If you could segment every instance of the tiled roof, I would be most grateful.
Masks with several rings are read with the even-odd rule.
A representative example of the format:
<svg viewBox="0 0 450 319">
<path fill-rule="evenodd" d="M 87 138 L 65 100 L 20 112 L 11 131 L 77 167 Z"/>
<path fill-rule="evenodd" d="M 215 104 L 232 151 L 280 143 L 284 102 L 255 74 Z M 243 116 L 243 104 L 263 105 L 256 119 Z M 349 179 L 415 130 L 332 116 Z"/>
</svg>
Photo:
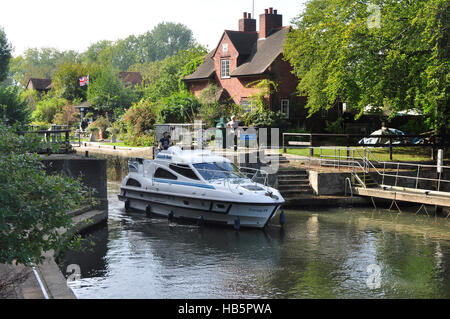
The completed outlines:
<svg viewBox="0 0 450 319">
<path fill-rule="evenodd" d="M 41 91 L 46 90 L 50 90 L 52 87 L 52 81 L 51 79 L 37 78 L 30 78 L 28 83 L 27 86 L 28 88 L 30 84 L 30 81 L 32 85 L 35 90 Z"/>
<path fill-rule="evenodd" d="M 211 77 L 214 74 L 215 70 L 214 62 L 213 57 L 215 50 L 213 50 L 205 56 L 204 60 L 205 62 L 198 67 L 194 73 L 185 77 L 184 80 L 196 80 L 207 79 Z"/>
<path fill-rule="evenodd" d="M 234 46 L 239 53 L 242 64 L 237 67 L 231 74 L 232 77 L 246 76 L 253 75 L 258 75 L 264 73 L 273 62 L 283 51 L 283 47 L 287 34 L 290 30 L 290 27 L 284 27 L 273 31 L 267 38 L 258 40 L 258 34 L 254 33 L 234 31 L 230 31 L 226 30 L 225 32 L 229 37 Z M 213 57 L 217 48 L 205 56 L 205 62 L 199 66 L 194 73 L 184 78 L 184 80 L 200 80 L 210 78 L 215 72 L 215 67 Z"/>
<path fill-rule="evenodd" d="M 138 72 L 121 72 L 119 73 L 119 77 L 123 82 L 127 82 L 132 84 L 133 85 L 138 85 L 142 84 L 143 79 L 140 73 Z"/>
<path fill-rule="evenodd" d="M 258 40 L 256 44 L 257 48 L 249 59 L 234 70 L 231 74 L 232 77 L 254 75 L 258 75 L 264 73 L 267 69 L 273 62 L 283 51 L 283 45 L 290 28 L 286 27 L 275 31 L 269 36 L 265 39 L 261 40 Z"/>
</svg>

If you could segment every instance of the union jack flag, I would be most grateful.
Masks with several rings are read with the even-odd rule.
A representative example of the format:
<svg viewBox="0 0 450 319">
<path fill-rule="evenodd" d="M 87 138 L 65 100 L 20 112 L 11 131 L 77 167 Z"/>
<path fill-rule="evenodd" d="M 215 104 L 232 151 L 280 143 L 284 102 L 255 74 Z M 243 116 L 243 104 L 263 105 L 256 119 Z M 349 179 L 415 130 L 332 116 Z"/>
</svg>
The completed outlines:
<svg viewBox="0 0 450 319">
<path fill-rule="evenodd" d="M 89 84 L 89 76 L 81 76 L 83 77 L 79 78 L 80 84 L 80 86 L 84 86 Z"/>
</svg>

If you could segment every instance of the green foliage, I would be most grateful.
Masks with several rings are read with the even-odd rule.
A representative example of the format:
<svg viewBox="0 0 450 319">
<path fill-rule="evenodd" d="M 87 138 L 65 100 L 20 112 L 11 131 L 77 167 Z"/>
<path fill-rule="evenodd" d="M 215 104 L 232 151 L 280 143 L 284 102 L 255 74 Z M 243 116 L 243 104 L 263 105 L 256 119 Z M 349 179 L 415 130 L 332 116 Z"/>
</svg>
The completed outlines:
<svg viewBox="0 0 450 319">
<path fill-rule="evenodd" d="M 146 82 L 145 94 L 144 92 L 146 98 L 154 102 L 167 97 L 176 92 L 187 91 L 182 80 L 202 60 L 207 51 L 202 46 L 197 46 L 189 49 L 181 51 L 176 55 L 167 58 L 160 62 L 156 62 L 156 65 L 159 70 L 150 80 L 148 84 Z M 149 79 L 145 75 L 149 73 L 144 71 L 144 79 Z M 153 64 L 148 66 L 151 71 L 153 68 Z"/>
<path fill-rule="evenodd" d="M 53 119 L 53 123 L 55 124 L 72 126 L 80 121 L 80 114 L 72 105 L 68 104 L 62 106 L 60 110 L 55 115 Z"/>
<path fill-rule="evenodd" d="M 80 77 L 88 75 L 88 70 L 86 66 L 79 63 L 71 62 L 66 62 L 58 67 L 58 68 L 54 73 L 52 78 L 54 87 L 55 94 L 60 97 L 72 101 L 77 99 L 80 100 L 86 100 L 86 87 L 81 87 L 79 83 L 79 79 Z"/>
<path fill-rule="evenodd" d="M 247 126 L 262 127 L 260 128 L 269 127 L 281 127 L 288 126 L 284 116 L 281 112 L 274 112 L 267 107 L 269 96 L 278 89 L 278 84 L 273 81 L 266 79 L 249 83 L 247 86 L 256 89 L 256 92 L 248 97 L 252 107 L 251 112 L 247 112 L 242 115 L 242 122 Z"/>
<path fill-rule="evenodd" d="M 228 104 L 221 104 L 215 100 L 217 100 L 217 95 L 221 89 L 217 85 L 211 84 L 204 89 L 202 91 L 199 97 L 199 101 L 201 105 L 198 112 L 198 116 L 206 123 L 207 127 L 215 127 L 216 122 L 221 118 L 225 118 L 229 119 L 233 115 L 240 113 L 240 107 L 237 105 L 232 103 Z"/>
<path fill-rule="evenodd" d="M 337 134 L 341 134 L 345 133 L 343 127 L 344 119 L 341 117 L 336 120 L 337 121 L 332 122 L 326 121 L 326 126 L 325 131 L 330 133 Z"/>
<path fill-rule="evenodd" d="M 45 78 L 50 78 L 60 65 L 69 62 L 74 62 L 79 60 L 79 56 L 77 52 L 73 51 L 62 51 L 52 48 L 29 48 L 21 55 L 12 59 L 11 58 L 10 75 L 16 83 L 20 83 L 24 87 L 26 86 L 30 77 Z"/>
<path fill-rule="evenodd" d="M 57 113 L 62 111 L 62 107 L 68 104 L 68 101 L 66 99 L 54 96 L 50 94 L 44 97 L 36 106 L 36 109 L 32 113 L 31 118 L 33 121 L 37 121 L 49 123 L 53 123 L 54 118 Z"/>
<path fill-rule="evenodd" d="M 277 127 L 283 127 L 288 126 L 284 116 L 281 112 L 275 112 L 271 110 L 263 108 L 255 108 L 248 112 L 244 113 L 242 116 L 242 122 L 247 126 L 251 126 L 260 128 Z"/>
<path fill-rule="evenodd" d="M 46 175 L 38 156 L 30 153 L 41 147 L 40 143 L 36 136 L 28 137 L 21 137 L 15 134 L 12 129 L 0 122 L 0 201 L 1 205 L 0 216 L 0 263 L 10 263 L 14 260 L 21 264 L 29 265 L 31 262 L 38 263 L 42 260 L 42 253 L 53 249 L 57 250 L 67 245 L 70 239 L 67 235 L 59 235 L 58 228 L 71 226 L 71 220 L 67 212 L 78 207 L 87 201 L 88 190 L 79 182 L 64 176 L 54 175 Z"/>
<path fill-rule="evenodd" d="M 88 129 L 89 129 L 91 132 L 93 128 L 97 128 L 98 130 L 102 132 L 104 138 L 108 137 L 108 133 L 107 129 L 111 126 L 111 124 L 107 117 L 100 116 L 93 122 L 89 125 Z"/>
<path fill-rule="evenodd" d="M 118 108 L 124 109 L 125 108 L 129 108 L 136 99 L 136 97 L 132 89 L 125 87 L 119 78 L 117 72 L 116 72 L 109 68 L 100 68 L 95 73 L 90 76 L 90 82 L 87 91 L 87 98 L 92 107 L 100 114 L 104 114 L 108 113 L 111 117 L 114 113 L 114 110 Z"/>
<path fill-rule="evenodd" d="M 141 100 L 140 102 L 132 106 L 126 113 L 123 120 L 125 124 L 128 133 L 134 136 L 140 136 L 146 134 L 149 130 L 153 129 L 156 119 L 156 108 L 153 103 L 145 100 Z"/>
<path fill-rule="evenodd" d="M 10 125 L 21 124 L 27 124 L 30 115 L 28 110 L 27 103 L 22 100 L 20 96 L 20 91 L 18 87 L 8 87 L 6 88 L 0 87 L 0 120 L 4 121 Z"/>
<path fill-rule="evenodd" d="M 260 80 L 249 83 L 246 87 L 256 89 L 256 92 L 249 96 L 249 100 L 252 106 L 258 108 L 266 108 L 268 103 L 268 99 L 273 92 L 277 91 L 279 85 L 273 81 L 266 79 L 263 80 Z"/>
<path fill-rule="evenodd" d="M 158 115 L 157 119 L 158 123 L 194 123 L 194 118 L 200 108 L 200 104 L 196 97 L 188 92 L 184 91 L 182 92 L 177 92 L 166 98 L 160 99 L 158 107 Z"/>
<path fill-rule="evenodd" d="M 3 29 L 0 26 L 0 83 L 5 80 L 8 74 L 9 68 L 9 63 L 12 56 L 11 54 L 12 48 L 10 44 L 9 44 L 5 33 Z"/>
<path fill-rule="evenodd" d="M 121 39 L 115 42 L 107 41 L 100 41 L 90 46 L 87 51 L 82 54 L 82 59 L 89 63 L 97 63 L 106 66 L 111 66 L 116 69 L 123 71 L 128 71 L 132 65 L 146 64 L 163 59 L 170 56 L 175 55 L 180 51 L 188 49 L 194 45 L 194 41 L 192 31 L 185 26 L 181 24 L 163 22 L 157 25 L 153 30 L 137 36 L 131 35 L 124 39 Z"/>
<path fill-rule="evenodd" d="M 305 9 L 295 21 L 297 28 L 288 35 L 283 54 L 293 66 L 295 75 L 301 80 L 298 86 L 299 94 L 308 96 L 308 102 L 306 106 L 311 114 L 330 107 L 338 100 L 344 101 L 360 115 L 367 105 L 394 110 L 393 115 L 398 111 L 419 108 L 427 115 L 429 125 L 437 130 L 449 129 L 450 109 L 449 92 L 450 56 L 449 2 L 445 0 L 415 1 L 402 1 L 386 0 L 353 2 L 344 0 L 309 0 Z M 368 20 L 377 12 L 369 7 L 370 2 L 379 6 L 381 15 L 380 24 L 369 28 Z"/>
</svg>

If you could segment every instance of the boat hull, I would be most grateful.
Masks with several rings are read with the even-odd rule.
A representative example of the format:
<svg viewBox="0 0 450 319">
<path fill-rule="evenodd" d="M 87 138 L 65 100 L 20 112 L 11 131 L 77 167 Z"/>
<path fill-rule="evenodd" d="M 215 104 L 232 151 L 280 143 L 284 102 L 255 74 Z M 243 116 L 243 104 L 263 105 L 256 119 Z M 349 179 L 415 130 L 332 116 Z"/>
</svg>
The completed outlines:
<svg viewBox="0 0 450 319">
<path fill-rule="evenodd" d="M 226 226 L 256 228 L 264 228 L 271 219 L 276 216 L 281 206 L 281 203 L 234 203 L 212 200 L 189 198 L 179 196 L 135 191 L 127 189 L 122 189 L 119 196 L 119 200 L 126 202 L 126 207 L 134 210 L 144 211 L 148 214 L 162 217 L 200 222 L 218 224 Z"/>
</svg>

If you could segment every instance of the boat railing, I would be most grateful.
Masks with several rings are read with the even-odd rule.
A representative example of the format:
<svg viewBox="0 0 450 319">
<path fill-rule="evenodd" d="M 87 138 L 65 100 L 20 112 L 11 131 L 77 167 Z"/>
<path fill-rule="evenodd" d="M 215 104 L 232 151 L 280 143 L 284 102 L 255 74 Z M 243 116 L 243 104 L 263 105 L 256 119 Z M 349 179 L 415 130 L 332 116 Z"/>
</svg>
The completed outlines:
<svg viewBox="0 0 450 319">
<path fill-rule="evenodd" d="M 202 176 L 209 175 L 211 179 L 204 179 L 207 181 L 213 180 L 223 182 L 224 186 L 228 186 L 229 190 L 233 191 L 243 184 L 252 184 L 256 186 L 258 184 L 268 188 L 269 184 L 269 173 L 263 170 L 249 167 L 238 167 L 238 172 L 224 170 L 203 168 L 195 168 Z M 143 174 L 144 176 L 147 175 L 145 164 L 151 161 L 141 158 L 129 159 L 128 164 L 129 172 L 134 172 Z M 180 166 L 180 168 L 186 168 L 186 166 Z M 151 175 L 154 180 L 153 174 L 148 174 Z"/>
<path fill-rule="evenodd" d="M 269 174 L 262 170 L 253 168 L 243 167 L 239 167 L 239 174 L 235 174 L 237 173 L 223 170 L 209 169 L 196 169 L 201 173 L 199 174 L 206 173 L 212 178 L 205 180 L 219 182 L 233 192 L 237 191 L 238 187 L 244 184 L 247 185 L 251 184 L 255 186 L 260 185 L 268 188 L 268 178 Z"/>
</svg>

